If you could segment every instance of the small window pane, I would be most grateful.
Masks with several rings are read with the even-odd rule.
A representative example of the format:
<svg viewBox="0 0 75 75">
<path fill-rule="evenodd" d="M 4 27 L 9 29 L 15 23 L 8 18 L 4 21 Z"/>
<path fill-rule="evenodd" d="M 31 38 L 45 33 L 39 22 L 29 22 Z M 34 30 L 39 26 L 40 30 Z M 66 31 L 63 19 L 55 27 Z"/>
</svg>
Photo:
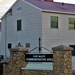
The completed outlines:
<svg viewBox="0 0 75 75">
<path fill-rule="evenodd" d="M 58 22 L 58 17 L 54 16 L 51 16 L 51 22 Z"/>
<path fill-rule="evenodd" d="M 58 28 L 58 17 L 54 16 L 51 16 L 51 28 Z"/>
<path fill-rule="evenodd" d="M 26 48 L 30 48 L 30 43 L 26 43 Z"/>
<path fill-rule="evenodd" d="M 69 18 L 69 29 L 73 29 L 74 31 L 75 27 L 75 18 Z"/>
<path fill-rule="evenodd" d="M 74 24 L 74 18 L 70 18 L 69 20 L 69 24 Z"/>
<path fill-rule="evenodd" d="M 69 29 L 74 29 L 74 24 L 69 24 Z"/>
<path fill-rule="evenodd" d="M 56 23 L 51 23 L 51 28 L 58 28 L 58 24 Z"/>
<path fill-rule="evenodd" d="M 10 43 L 8 43 L 8 48 L 12 48 L 12 44 Z"/>
<path fill-rule="evenodd" d="M 22 7 L 17 7 L 17 11 L 21 11 L 22 9 Z"/>
<path fill-rule="evenodd" d="M 20 31 L 21 29 L 21 20 L 17 20 L 17 31 Z"/>
<path fill-rule="evenodd" d="M 72 52 L 72 56 L 75 56 L 75 45 L 68 45 L 73 48 Z"/>
</svg>

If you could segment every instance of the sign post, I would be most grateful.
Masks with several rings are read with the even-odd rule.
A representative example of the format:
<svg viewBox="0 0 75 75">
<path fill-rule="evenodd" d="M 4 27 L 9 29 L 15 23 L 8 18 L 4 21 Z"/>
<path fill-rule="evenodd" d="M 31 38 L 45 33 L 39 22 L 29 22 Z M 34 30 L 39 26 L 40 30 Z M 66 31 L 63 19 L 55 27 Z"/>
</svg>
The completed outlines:
<svg viewBox="0 0 75 75">
<path fill-rule="evenodd" d="M 37 47 L 29 51 L 30 52 L 36 49 L 37 48 L 38 48 L 39 54 L 32 54 L 28 53 L 30 54 L 25 54 L 25 61 L 28 62 L 53 62 L 53 54 L 41 54 L 41 52 L 42 48 L 43 48 L 48 51 L 51 51 L 43 47 L 41 47 L 41 38 L 38 39 L 39 43 L 39 47 Z"/>
</svg>

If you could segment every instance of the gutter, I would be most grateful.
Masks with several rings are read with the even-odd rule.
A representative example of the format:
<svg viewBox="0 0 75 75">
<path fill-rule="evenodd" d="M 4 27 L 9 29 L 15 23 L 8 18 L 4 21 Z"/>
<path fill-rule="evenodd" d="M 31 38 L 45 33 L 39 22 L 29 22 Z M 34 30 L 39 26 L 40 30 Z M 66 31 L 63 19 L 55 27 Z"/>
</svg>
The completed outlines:
<svg viewBox="0 0 75 75">
<path fill-rule="evenodd" d="M 7 15 L 5 15 L 5 59 L 7 56 Z"/>
<path fill-rule="evenodd" d="M 64 14 L 71 15 L 75 15 L 75 13 L 69 12 L 64 12 L 58 11 L 48 10 L 44 10 L 43 8 L 42 12 L 53 13 Z"/>
</svg>

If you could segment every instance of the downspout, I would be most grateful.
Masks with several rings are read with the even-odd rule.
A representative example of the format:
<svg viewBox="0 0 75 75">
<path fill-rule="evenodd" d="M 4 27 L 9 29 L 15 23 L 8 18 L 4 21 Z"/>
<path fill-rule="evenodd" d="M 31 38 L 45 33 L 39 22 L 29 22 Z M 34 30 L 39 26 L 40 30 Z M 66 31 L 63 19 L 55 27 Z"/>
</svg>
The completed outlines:
<svg viewBox="0 0 75 75">
<path fill-rule="evenodd" d="M 7 58 L 7 16 L 5 14 L 5 58 Z"/>
</svg>

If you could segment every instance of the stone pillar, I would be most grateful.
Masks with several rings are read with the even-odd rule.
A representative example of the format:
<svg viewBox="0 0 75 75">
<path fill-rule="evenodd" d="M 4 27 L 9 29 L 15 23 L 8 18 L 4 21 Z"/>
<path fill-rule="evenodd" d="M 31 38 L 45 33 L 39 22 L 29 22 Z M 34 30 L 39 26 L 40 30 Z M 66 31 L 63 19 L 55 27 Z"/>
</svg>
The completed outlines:
<svg viewBox="0 0 75 75">
<path fill-rule="evenodd" d="M 20 75 L 21 71 L 20 73 L 22 67 L 25 67 L 27 64 L 27 62 L 25 62 L 25 57 L 24 53 L 28 52 L 28 49 L 22 47 L 20 43 L 19 42 L 18 46 L 14 47 L 16 48 L 11 48 L 10 51 L 10 58 L 8 68 L 10 71 L 11 72 L 7 75 Z"/>
<path fill-rule="evenodd" d="M 22 47 L 20 43 L 19 43 L 17 47 L 13 48 L 10 49 L 10 62 L 9 60 L 12 70 L 11 68 L 12 72 L 11 71 L 12 74 L 10 75 L 20 75 L 20 71 L 21 67 L 25 67 L 27 64 L 27 62 L 25 62 L 25 57 L 24 53 L 28 52 L 28 49 Z"/>
<path fill-rule="evenodd" d="M 73 48 L 69 47 L 63 45 L 62 45 L 52 48 L 53 52 L 53 75 L 72 75 L 72 49 Z"/>
</svg>

